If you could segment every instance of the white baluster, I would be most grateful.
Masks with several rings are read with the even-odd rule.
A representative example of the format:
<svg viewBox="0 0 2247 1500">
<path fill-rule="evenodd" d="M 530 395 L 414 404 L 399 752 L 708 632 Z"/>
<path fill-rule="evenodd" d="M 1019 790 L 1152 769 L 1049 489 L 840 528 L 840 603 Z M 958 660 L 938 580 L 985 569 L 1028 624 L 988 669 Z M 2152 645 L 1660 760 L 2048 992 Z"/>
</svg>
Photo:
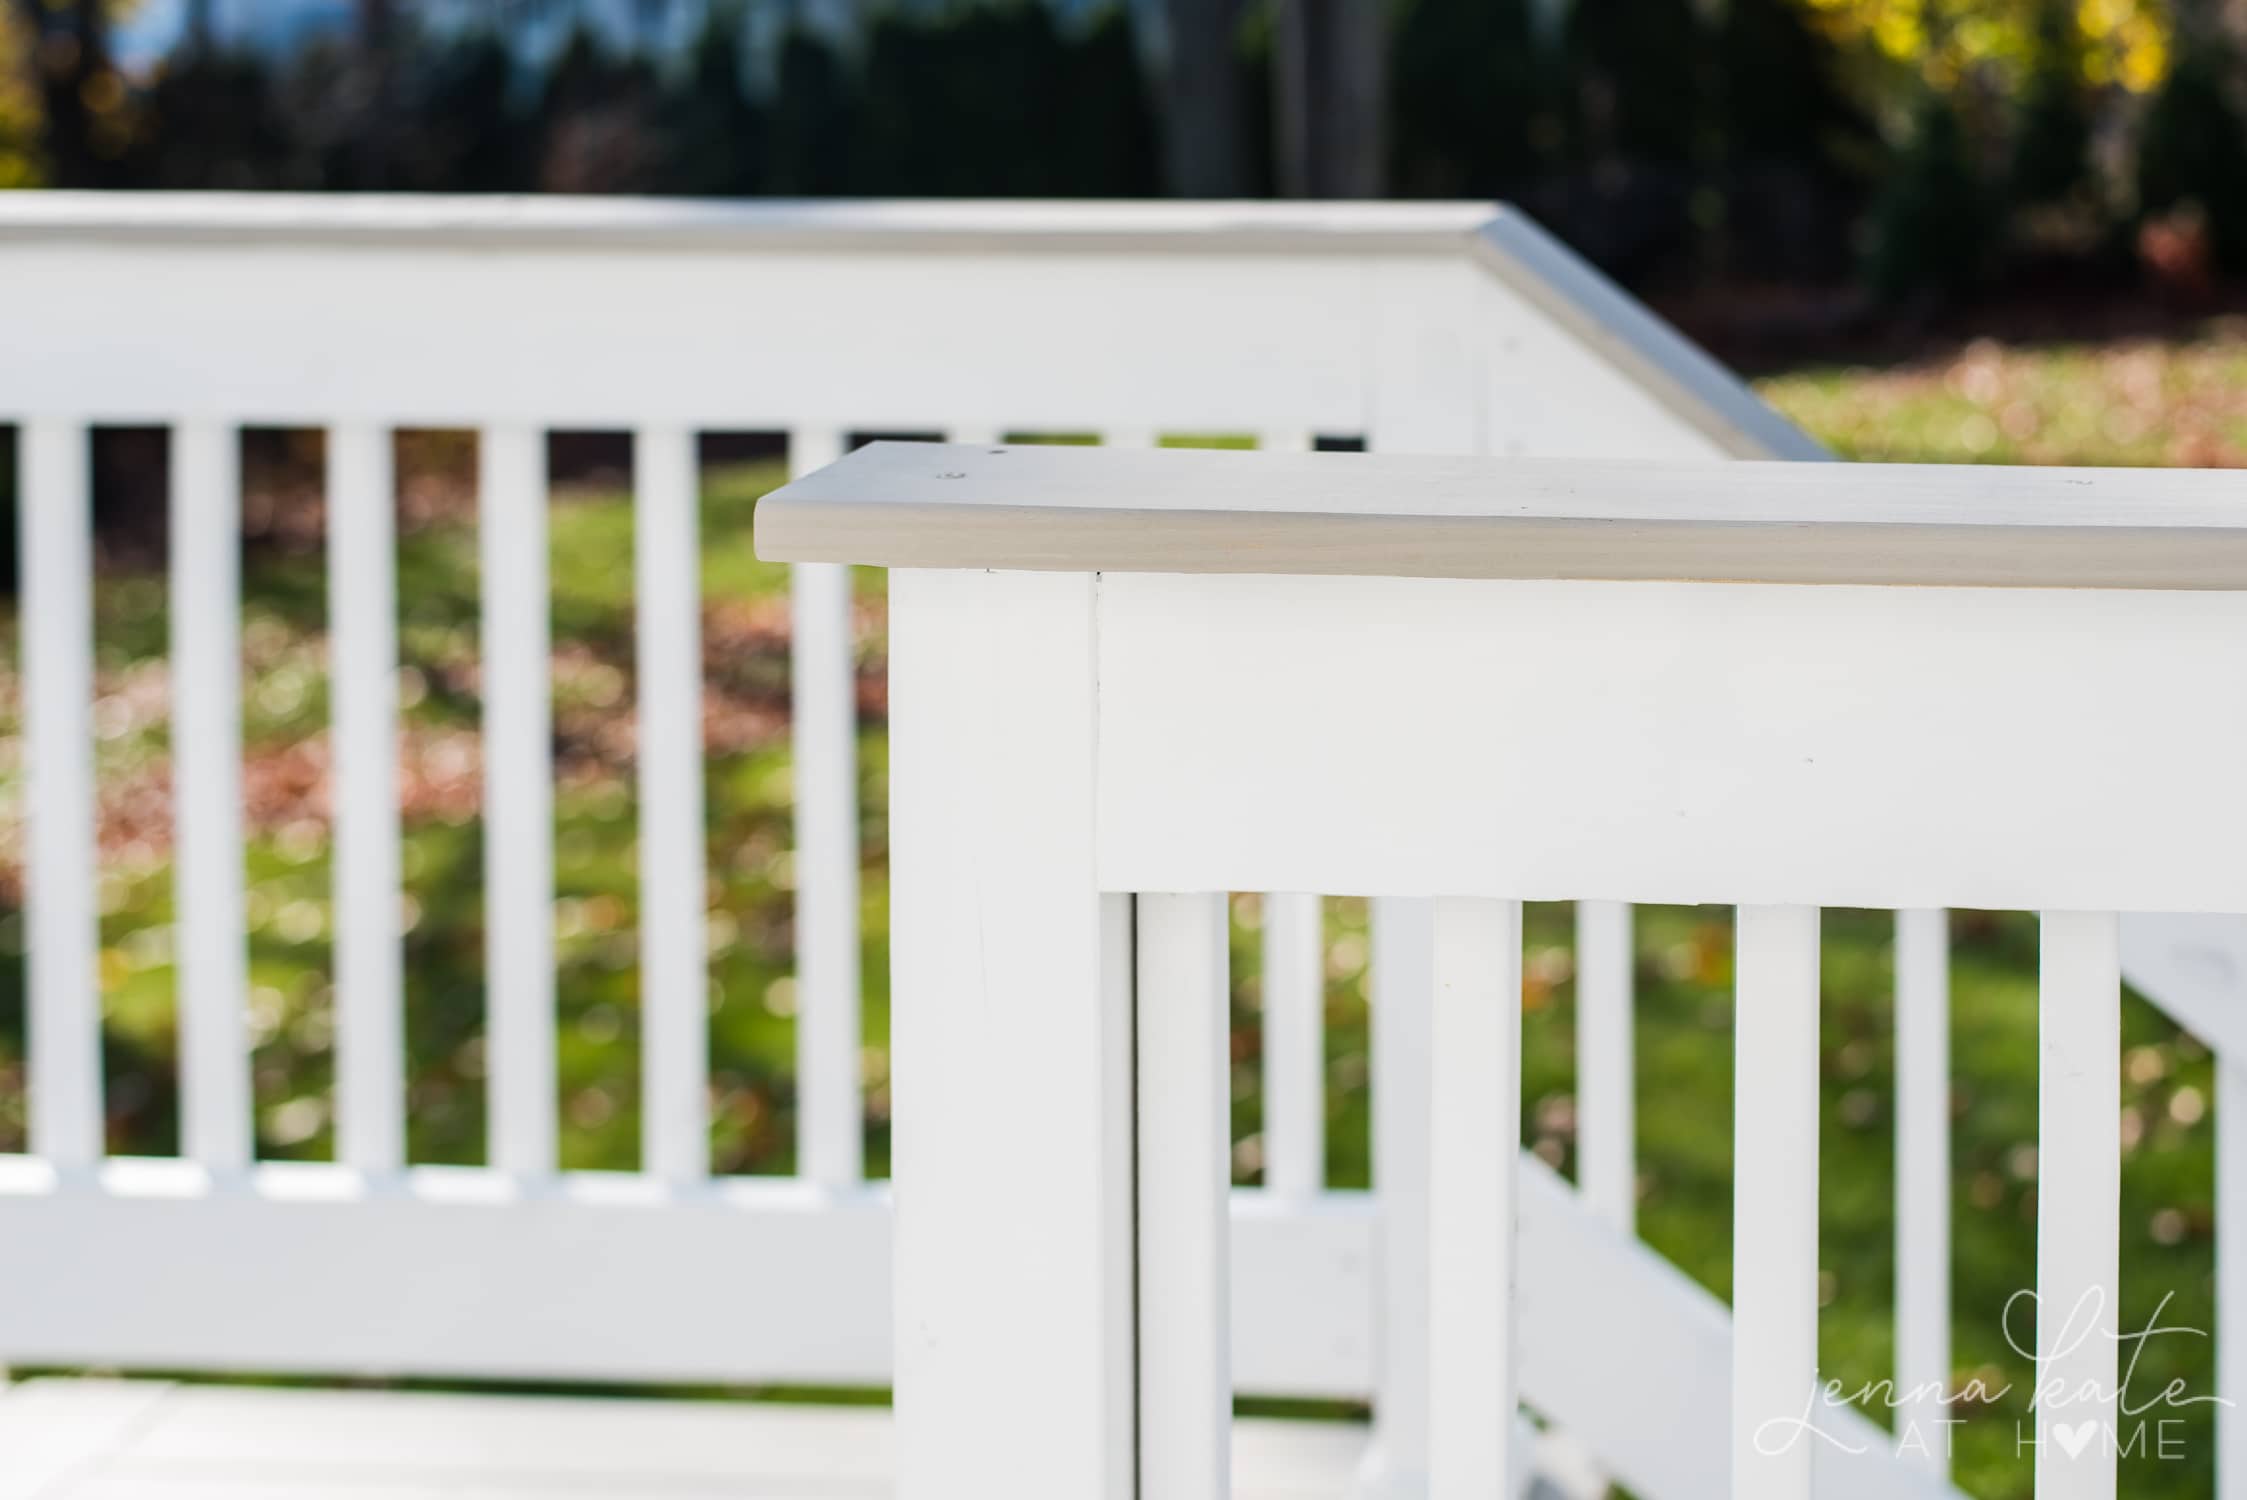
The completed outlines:
<svg viewBox="0 0 2247 1500">
<path fill-rule="evenodd" d="M 1262 940 L 1263 1111 L 1264 1183 L 1274 1193 L 1302 1196 L 1317 1194 L 1324 1182 L 1324 948 L 1321 898 L 1301 893 L 1274 893 L 1264 897 Z"/>
<path fill-rule="evenodd" d="M 2042 914 L 2040 949 L 2036 1346 L 2038 1350 L 2035 1477 L 2037 1500 L 2112 1500 L 2116 1493 L 2117 1424 L 2120 1147 L 2120 998 L 2119 925 L 2114 914 L 2048 911 Z"/>
<path fill-rule="evenodd" d="M 1172 1500 L 1225 1500 L 1230 1494 L 1231 1391 L 1228 1322 L 1229 1076 L 1226 909 L 1222 895 L 1145 895 L 1137 899 L 1137 1038 L 1140 1493 Z"/>
<path fill-rule="evenodd" d="M 695 434 L 678 427 L 646 427 L 635 438 L 635 590 L 637 673 L 643 1163 L 647 1173 L 673 1183 L 697 1182 L 708 1174 L 708 986 L 700 600 L 699 487 Z"/>
<path fill-rule="evenodd" d="M 339 1160 L 370 1173 L 394 1172 L 404 1164 L 404 1050 L 401 909 L 402 894 L 397 731 L 397 621 L 394 458 L 391 433 L 371 423 L 345 423 L 329 430 L 327 575 L 329 585 L 333 767 L 336 827 L 334 857 L 337 1054 L 337 1147 Z"/>
<path fill-rule="evenodd" d="M 1625 902 L 1583 901 L 1576 906 L 1576 935 L 1578 1184 L 1589 1207 L 1626 1235 L 1634 1232 L 1637 1177 L 1635 1146 L 1635 1069 L 1633 1019 L 1632 909 Z"/>
<path fill-rule="evenodd" d="M 1734 1203 L 1732 1500 L 1801 1500 L 1811 1494 L 1812 1459 L 1821 1440 L 1798 1430 L 1813 1396 L 1817 1368 L 1819 1065 L 1819 911 L 1812 907 L 1744 906 L 1737 911 Z"/>
<path fill-rule="evenodd" d="M 1948 913 L 1941 910 L 1907 910 L 1896 913 L 1895 951 L 1897 1256 L 1895 1301 L 1896 1381 L 1902 1402 L 1896 1414 L 1900 1456 L 1940 1477 L 1949 1472 L 1948 1407 L 1944 1401 L 1950 1379 L 1950 1102 Z"/>
<path fill-rule="evenodd" d="M 22 480 L 18 510 L 27 783 L 24 807 L 29 832 L 26 904 L 28 942 L 30 1142 L 33 1152 L 65 1172 L 91 1168 L 104 1150 L 101 1087 L 101 1003 L 95 961 L 99 943 L 95 890 L 95 814 L 91 711 L 93 691 L 89 429 L 74 421 L 38 418 L 19 428 Z"/>
<path fill-rule="evenodd" d="M 2247 1240 L 2247 1061 L 2220 1053 L 2216 1060 L 2216 1109 L 2217 1144 L 2215 1221 L 2217 1290 L 2216 1393 L 2230 1404 L 2217 1407 L 2217 1495 L 2230 1496 L 2247 1491 L 2247 1253 L 2242 1253 L 2242 1242 Z"/>
<path fill-rule="evenodd" d="M 1359 1487 L 1368 1500 L 1418 1500 L 1426 1494 L 1429 1410 L 1430 1316 L 1428 1276 L 1430 1115 L 1428 1111 L 1434 905 L 1426 899 L 1375 898 L 1371 907 L 1372 1140 L 1373 1186 L 1380 1207 L 1378 1296 L 1373 1433 Z"/>
<path fill-rule="evenodd" d="M 508 1172 L 535 1176 L 553 1171 L 556 1159 L 555 985 L 550 630 L 545 436 L 535 428 L 512 425 L 487 428 L 480 439 L 480 552 L 482 575 L 487 1006 L 492 1164 Z"/>
<path fill-rule="evenodd" d="M 177 841 L 174 875 L 178 930 L 181 1126 L 184 1154 L 219 1174 L 245 1170 L 253 1155 L 246 1006 L 248 993 L 242 820 L 239 434 L 232 425 L 196 419 L 175 428 L 170 469 L 170 610 L 175 824 Z"/>
<path fill-rule="evenodd" d="M 798 1172 L 825 1187 L 847 1187 L 860 1181 L 863 1169 L 859 896 L 860 891 L 855 689 L 850 568 L 838 564 L 795 564 L 791 569 L 792 754 L 794 767 L 797 996 Z M 790 435 L 790 472 L 799 476 L 841 457 L 845 436 L 833 429 L 798 429 Z"/>
<path fill-rule="evenodd" d="M 1429 1493 L 1431 1500 L 1490 1500 L 1510 1494 L 1516 1407 L 1514 1284 L 1517 1272 L 1515 1217 L 1520 1155 L 1521 915 L 1519 902 L 1439 898 L 1434 908 L 1428 1203 L 1430 1328 Z"/>
</svg>

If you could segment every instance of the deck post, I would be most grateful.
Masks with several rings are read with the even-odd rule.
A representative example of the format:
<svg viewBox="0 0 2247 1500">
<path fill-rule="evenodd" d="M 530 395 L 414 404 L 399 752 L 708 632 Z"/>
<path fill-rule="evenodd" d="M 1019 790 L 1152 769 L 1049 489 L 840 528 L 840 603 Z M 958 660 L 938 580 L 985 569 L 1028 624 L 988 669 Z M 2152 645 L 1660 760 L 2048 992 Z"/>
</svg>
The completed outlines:
<svg viewBox="0 0 2247 1500">
<path fill-rule="evenodd" d="M 1094 577 L 1084 574 L 898 570 L 891 574 L 893 1082 L 897 1458 L 900 1500 L 1130 1499 L 1134 1492 L 1131 901 L 1098 892 L 1094 871 Z"/>
</svg>

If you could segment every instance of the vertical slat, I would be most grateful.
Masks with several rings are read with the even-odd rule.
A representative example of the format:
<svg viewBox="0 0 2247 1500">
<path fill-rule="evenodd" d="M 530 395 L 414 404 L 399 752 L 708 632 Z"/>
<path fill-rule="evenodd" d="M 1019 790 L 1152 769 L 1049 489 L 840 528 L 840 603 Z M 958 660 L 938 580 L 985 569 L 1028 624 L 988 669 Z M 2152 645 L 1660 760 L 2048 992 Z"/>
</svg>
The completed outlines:
<svg viewBox="0 0 2247 1500">
<path fill-rule="evenodd" d="M 1202 895 L 1148 895 L 1138 898 L 1136 945 L 1140 1493 L 1172 1500 L 1224 1500 L 1229 1494 L 1231 1411 L 1228 1302 L 1229 1101 L 1225 897 Z"/>
<path fill-rule="evenodd" d="M 480 442 L 480 552 L 482 575 L 485 845 L 491 1161 L 502 1170 L 531 1176 L 553 1171 L 556 1158 L 556 1111 L 550 625 L 546 470 L 543 433 L 533 428 L 509 424 L 485 429 Z"/>
<path fill-rule="evenodd" d="M 1896 913 L 1895 957 L 1897 1270 L 1895 1300 L 1896 1382 L 1902 1401 L 1896 1415 L 1900 1456 L 1940 1477 L 1948 1473 L 1947 1408 L 1943 1401 L 1950 1375 L 1950 1106 L 1948 913 L 1941 910 L 1907 910 Z"/>
<path fill-rule="evenodd" d="M 1426 899 L 1381 897 L 1371 903 L 1372 1128 L 1373 1186 L 1380 1209 L 1378 1250 L 1380 1265 L 1373 1431 L 1362 1488 L 1370 1500 L 1416 1500 L 1427 1493 L 1430 1307 L 1428 1278 L 1430 1113 L 1426 1104 L 1431 1056 L 1433 904 Z"/>
<path fill-rule="evenodd" d="M 242 815 L 239 555 L 240 551 L 239 435 L 231 425 L 195 419 L 175 428 L 171 458 L 169 565 L 175 828 L 177 841 L 174 875 L 178 936 L 182 1143 L 185 1155 L 218 1173 L 243 1170 L 253 1157 L 246 1020 L 247 974 Z"/>
<path fill-rule="evenodd" d="M 1748 906 L 1737 911 L 1734 1205 L 1732 1500 L 1800 1500 L 1811 1493 L 1812 1457 L 1821 1440 L 1799 1430 L 1816 1383 L 1817 1357 L 1819 1070 L 1819 911 L 1813 907 Z"/>
<path fill-rule="evenodd" d="M 1576 906 L 1576 1015 L 1579 1189 L 1591 1210 L 1623 1233 L 1634 1233 L 1637 1180 L 1635 1149 L 1635 1053 L 1633 1023 L 1632 910 L 1627 903 L 1585 900 Z"/>
<path fill-rule="evenodd" d="M 1119 427 L 1105 430 L 1100 437 L 1104 446 L 1128 448 L 1145 448 L 1158 446 L 1159 434 L 1151 428 L 1139 427 Z"/>
<path fill-rule="evenodd" d="M 793 720 L 797 983 L 798 1171 L 806 1180 L 842 1188 L 860 1181 L 863 1166 L 860 1048 L 859 843 L 851 574 L 842 564 L 796 564 L 791 568 Z M 800 476 L 833 461 L 844 452 L 844 434 L 831 429 L 799 429 L 790 435 L 790 472 Z"/>
<path fill-rule="evenodd" d="M 2217 1393 L 2229 1404 L 2217 1407 L 2217 1495 L 2232 1496 L 2247 1493 L 2247 1061 L 2219 1053 L 2216 1062 L 2217 1177 L 2215 1210 L 2217 1326 L 2216 1331 Z"/>
<path fill-rule="evenodd" d="M 893 571 L 890 576 L 894 1003 L 892 1017 L 896 1450 L 899 1500 L 1131 1500 L 1135 1485 L 1131 900 L 1098 893 L 1094 863 L 1093 580 L 1067 574 Z"/>
<path fill-rule="evenodd" d="M 995 446 L 1001 443 L 1004 434 L 995 426 L 984 424 L 972 424 L 953 427 L 947 434 L 947 440 L 952 443 L 985 446 Z"/>
<path fill-rule="evenodd" d="M 706 858 L 704 820 L 698 468 L 694 433 L 679 427 L 640 429 L 635 444 L 635 551 L 643 1108 L 644 1166 L 649 1174 L 677 1184 L 700 1180 L 708 1171 Z"/>
<path fill-rule="evenodd" d="M 400 912 L 402 892 L 397 732 L 397 620 L 394 459 L 391 433 L 380 425 L 340 423 L 328 435 L 327 571 L 330 610 L 332 735 L 336 825 L 334 857 L 337 1043 L 337 1143 L 339 1160 L 370 1174 L 392 1173 L 404 1166 L 404 1023 Z"/>
<path fill-rule="evenodd" d="M 18 509 L 28 828 L 27 906 L 30 1076 L 30 1143 L 32 1151 L 65 1172 L 90 1167 L 102 1156 L 101 1011 L 95 964 L 99 941 L 95 888 L 95 821 L 91 713 L 93 683 L 89 431 L 74 421 L 35 418 L 19 430 L 22 473 Z"/>
<path fill-rule="evenodd" d="M 1264 896 L 1262 940 L 1263 1114 L 1264 1182 L 1272 1192 L 1304 1196 L 1316 1194 L 1324 1183 L 1324 1067 L 1323 1044 L 1324 961 L 1322 902 L 1315 894 L 1275 893 Z"/>
<path fill-rule="evenodd" d="M 2120 1180 L 2120 975 L 2118 919 L 2110 913 L 2045 912 L 2041 921 L 2039 1025 L 2039 1124 L 2037 1200 L 2037 1375 L 2035 1489 L 2038 1500 L 2113 1500 L 2116 1490 Z"/>
<path fill-rule="evenodd" d="M 1520 1147 L 1521 907 L 1515 902 L 1446 898 L 1434 903 L 1428 1289 L 1432 1305 L 1428 1492 L 1431 1500 L 1492 1500 L 1509 1494 L 1516 1407 L 1514 1284 L 1517 1271 L 1515 1217 Z"/>
</svg>

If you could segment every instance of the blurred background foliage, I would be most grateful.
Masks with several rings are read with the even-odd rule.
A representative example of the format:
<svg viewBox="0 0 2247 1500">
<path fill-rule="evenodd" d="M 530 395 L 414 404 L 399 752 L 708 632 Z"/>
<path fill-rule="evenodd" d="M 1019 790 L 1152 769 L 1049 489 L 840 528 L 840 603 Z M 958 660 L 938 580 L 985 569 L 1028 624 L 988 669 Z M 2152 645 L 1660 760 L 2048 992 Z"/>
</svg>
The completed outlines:
<svg viewBox="0 0 2247 1500">
<path fill-rule="evenodd" d="M 0 186 L 329 190 L 626 192 L 694 195 L 1511 197 L 1634 285 L 1662 290 L 1773 283 L 1829 289 L 1823 317 L 1956 304 L 2000 285 L 2145 286 L 2166 300 L 2201 306 L 2247 261 L 2247 7 L 2238 0 L 1088 0 L 945 0 L 820 8 L 801 0 L 328 0 L 310 20 L 279 25 L 298 0 L 249 11 L 208 0 L 0 0 Z"/>
</svg>

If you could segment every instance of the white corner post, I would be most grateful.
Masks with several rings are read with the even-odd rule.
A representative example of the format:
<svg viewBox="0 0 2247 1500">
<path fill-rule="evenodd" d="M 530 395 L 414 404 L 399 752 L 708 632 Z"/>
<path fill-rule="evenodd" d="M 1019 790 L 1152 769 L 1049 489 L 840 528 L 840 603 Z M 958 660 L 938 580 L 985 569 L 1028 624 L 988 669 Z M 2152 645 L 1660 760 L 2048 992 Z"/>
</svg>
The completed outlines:
<svg viewBox="0 0 2247 1500">
<path fill-rule="evenodd" d="M 1133 1500 L 1135 1477 L 1131 900 L 1098 892 L 1094 866 L 1095 578 L 1085 574 L 899 570 L 891 573 L 892 1009 L 896 1456 L 899 1500 Z"/>
</svg>

